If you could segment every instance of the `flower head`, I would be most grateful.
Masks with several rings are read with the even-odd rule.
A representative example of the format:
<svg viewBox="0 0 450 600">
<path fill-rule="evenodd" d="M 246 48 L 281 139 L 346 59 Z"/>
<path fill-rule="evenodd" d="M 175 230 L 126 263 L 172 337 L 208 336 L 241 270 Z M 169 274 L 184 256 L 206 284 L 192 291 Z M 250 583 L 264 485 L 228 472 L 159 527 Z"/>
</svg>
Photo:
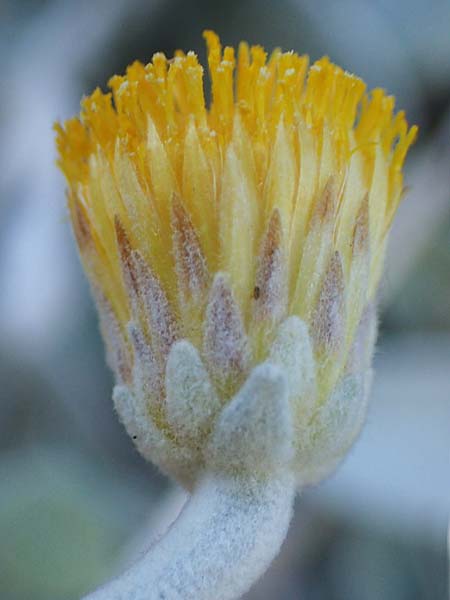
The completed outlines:
<svg viewBox="0 0 450 600">
<path fill-rule="evenodd" d="M 212 433 L 220 416 L 260 363 L 278 365 L 286 378 L 293 430 L 294 454 L 289 460 L 305 479 L 319 478 L 342 456 L 361 427 L 376 328 L 375 305 L 389 228 L 403 192 L 402 165 L 417 128 L 408 128 L 403 112 L 394 114 L 394 99 L 378 88 L 367 95 L 364 82 L 323 58 L 308 68 L 308 57 L 276 50 L 270 56 L 259 46 L 222 49 L 217 35 L 205 32 L 212 99 L 208 108 L 204 96 L 203 69 L 194 53 L 177 52 L 171 61 L 158 52 L 147 66 L 137 62 L 108 82 L 113 93 L 103 94 L 99 89 L 82 101 L 81 115 L 57 127 L 58 162 L 68 181 L 68 204 L 80 253 L 96 299 L 109 360 L 117 379 L 115 402 L 121 417 L 142 452 L 183 482 L 192 480 L 209 459 Z"/>
</svg>

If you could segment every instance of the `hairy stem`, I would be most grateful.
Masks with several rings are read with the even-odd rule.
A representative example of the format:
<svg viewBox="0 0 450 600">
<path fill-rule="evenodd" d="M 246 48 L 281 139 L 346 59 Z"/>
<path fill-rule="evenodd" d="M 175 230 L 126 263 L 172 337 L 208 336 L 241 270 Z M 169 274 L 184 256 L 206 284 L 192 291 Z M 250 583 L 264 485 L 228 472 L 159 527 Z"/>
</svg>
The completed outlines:
<svg viewBox="0 0 450 600">
<path fill-rule="evenodd" d="M 230 600 L 240 597 L 267 568 L 278 552 L 286 534 L 291 517 L 295 488 L 293 477 L 287 473 L 282 473 L 264 480 L 246 476 L 242 478 L 222 475 L 207 474 L 201 480 L 178 517 L 161 540 L 147 551 L 139 561 L 121 576 L 85 597 L 85 600 L 218 600 Z"/>
</svg>

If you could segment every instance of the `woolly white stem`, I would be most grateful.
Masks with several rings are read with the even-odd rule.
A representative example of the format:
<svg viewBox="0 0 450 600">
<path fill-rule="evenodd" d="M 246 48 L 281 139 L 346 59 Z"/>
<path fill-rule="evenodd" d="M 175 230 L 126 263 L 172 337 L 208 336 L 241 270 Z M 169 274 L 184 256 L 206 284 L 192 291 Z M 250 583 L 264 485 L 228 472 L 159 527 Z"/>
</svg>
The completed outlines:
<svg viewBox="0 0 450 600">
<path fill-rule="evenodd" d="M 294 478 L 286 471 L 267 479 L 209 474 L 204 476 L 176 520 L 162 539 L 145 554 L 139 561 L 120 577 L 87 596 L 85 600 L 220 600 L 232 600 L 240 597 L 267 568 L 278 552 L 286 534 L 291 517 L 295 488 Z"/>
</svg>

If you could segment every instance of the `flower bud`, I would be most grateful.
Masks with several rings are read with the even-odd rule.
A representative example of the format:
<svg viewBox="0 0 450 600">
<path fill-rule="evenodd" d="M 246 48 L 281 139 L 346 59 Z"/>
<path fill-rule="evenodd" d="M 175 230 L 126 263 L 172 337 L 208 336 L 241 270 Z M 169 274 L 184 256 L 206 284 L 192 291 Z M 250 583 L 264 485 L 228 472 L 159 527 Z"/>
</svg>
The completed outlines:
<svg viewBox="0 0 450 600">
<path fill-rule="evenodd" d="M 59 164 L 68 182 L 68 204 L 80 255 L 94 292 L 109 361 L 116 377 L 115 406 L 123 422 L 141 452 L 189 488 L 205 468 L 265 474 L 284 467 L 295 471 L 302 482 L 318 480 L 331 470 L 350 447 L 364 421 L 376 329 L 376 297 L 390 224 L 403 192 L 402 165 L 417 128 L 408 128 L 403 113 L 394 114 L 394 99 L 379 89 L 367 94 L 364 82 L 323 58 L 308 69 L 308 57 L 276 50 L 268 59 L 261 47 L 241 44 L 236 58 L 232 47 L 222 48 L 216 34 L 206 32 L 212 101 L 205 105 L 202 67 L 193 53 L 178 52 L 172 61 L 159 52 L 149 64 L 133 63 L 124 76 L 114 76 L 109 83 L 112 93 L 97 91 L 82 101 L 81 116 L 56 126 Z"/>
</svg>

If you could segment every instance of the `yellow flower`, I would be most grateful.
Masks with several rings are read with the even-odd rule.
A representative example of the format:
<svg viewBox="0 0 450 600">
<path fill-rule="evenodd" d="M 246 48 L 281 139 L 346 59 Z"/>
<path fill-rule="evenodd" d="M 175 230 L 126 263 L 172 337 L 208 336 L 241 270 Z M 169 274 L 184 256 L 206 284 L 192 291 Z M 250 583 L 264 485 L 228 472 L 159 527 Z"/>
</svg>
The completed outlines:
<svg viewBox="0 0 450 600">
<path fill-rule="evenodd" d="M 109 359 L 118 381 L 134 396 L 135 412 L 161 434 L 174 453 L 183 450 L 184 464 L 194 471 L 206 458 L 198 456 L 222 407 L 237 393 L 255 366 L 273 357 L 281 326 L 294 315 L 304 323 L 312 341 L 314 381 L 296 409 L 298 453 L 313 443 L 305 439 L 307 426 L 348 374 L 369 369 L 375 333 L 374 303 L 382 269 L 388 231 L 403 192 L 402 165 L 417 128 L 408 128 L 403 112 L 394 114 L 394 99 L 378 88 L 367 95 L 364 82 L 323 58 L 308 68 L 308 57 L 276 50 L 268 57 L 262 47 L 241 43 L 236 58 L 233 47 L 222 48 L 216 34 L 206 31 L 211 101 L 208 109 L 204 98 L 203 69 L 194 53 L 177 52 L 171 61 L 158 52 L 147 66 L 135 61 L 124 76 L 114 76 L 109 83 L 112 93 L 104 94 L 98 89 L 82 101 L 81 116 L 56 126 L 59 164 L 67 179 L 69 209 L 81 257 L 96 297 Z M 195 354 L 199 371 L 205 370 L 208 396 L 193 429 L 169 411 L 168 358 L 172 346 L 184 340 Z M 179 468 L 159 456 L 153 437 L 148 450 L 136 434 L 142 451 L 180 478 Z M 320 426 L 311 437 L 320 438 Z M 131 433 L 135 430 L 121 414 Z"/>
</svg>

